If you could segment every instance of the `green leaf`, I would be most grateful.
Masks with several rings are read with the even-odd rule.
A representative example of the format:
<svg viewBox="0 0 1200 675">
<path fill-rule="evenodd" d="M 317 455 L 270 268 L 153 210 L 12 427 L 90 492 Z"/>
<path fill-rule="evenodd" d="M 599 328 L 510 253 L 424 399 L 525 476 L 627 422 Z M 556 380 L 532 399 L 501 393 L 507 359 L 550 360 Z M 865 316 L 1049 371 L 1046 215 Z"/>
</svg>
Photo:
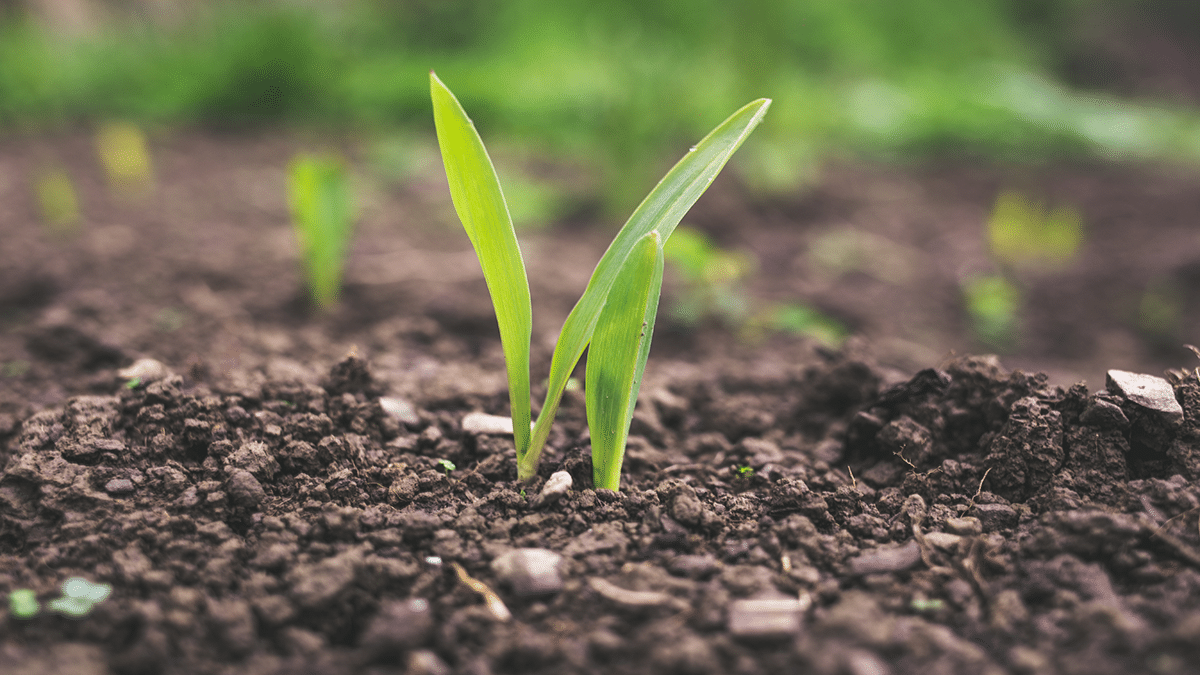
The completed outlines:
<svg viewBox="0 0 1200 675">
<path fill-rule="evenodd" d="M 352 229 L 354 211 L 345 165 L 337 157 L 319 157 L 299 155 L 291 163 L 289 169 L 289 198 L 294 224 L 301 246 L 307 283 L 315 304 L 322 309 L 328 309 L 335 304 L 341 284 L 343 264 Z"/>
<path fill-rule="evenodd" d="M 519 477 L 531 477 L 536 469 L 537 455 L 529 457 L 531 416 L 529 358 L 531 338 L 531 302 L 526 273 L 509 212 L 493 164 L 472 122 L 450 90 L 431 71 L 430 80 L 435 126 L 454 206 L 479 259 L 497 317 L 507 370 Z"/>
<path fill-rule="evenodd" d="M 565 321 L 553 355 L 547 394 L 535 427 L 529 450 L 529 463 L 535 467 L 549 433 L 550 426 L 559 406 L 566 383 L 592 337 L 601 311 L 620 269 L 636 243 L 651 232 L 656 232 L 662 242 L 666 241 L 685 214 L 713 181 L 732 155 L 761 121 L 770 103 L 770 99 L 759 99 L 741 108 L 713 130 L 684 156 L 666 175 L 632 214 L 597 265 L 585 291 Z M 518 477 L 522 479 L 532 476 L 532 472 Z"/>
<path fill-rule="evenodd" d="M 663 275 L 663 257 L 660 237 L 655 230 L 638 241 L 618 272 L 602 310 L 588 352 L 585 383 L 586 408 L 591 438 L 595 488 L 619 489 L 620 474 L 629 428 L 649 350 Z"/>
</svg>

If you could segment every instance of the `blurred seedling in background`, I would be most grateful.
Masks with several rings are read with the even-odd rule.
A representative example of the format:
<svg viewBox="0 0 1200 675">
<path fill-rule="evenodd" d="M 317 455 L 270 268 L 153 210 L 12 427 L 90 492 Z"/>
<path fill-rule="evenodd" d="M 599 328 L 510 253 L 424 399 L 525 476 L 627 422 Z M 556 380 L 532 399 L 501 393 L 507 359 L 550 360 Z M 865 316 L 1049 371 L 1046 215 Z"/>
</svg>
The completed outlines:
<svg viewBox="0 0 1200 675">
<path fill-rule="evenodd" d="M 840 347 L 850 334 L 849 330 L 843 323 L 813 307 L 797 303 L 787 303 L 767 307 L 756 312 L 743 327 L 741 333 L 744 340 L 753 341 L 761 339 L 766 332 L 787 333 L 804 336 L 832 348 Z"/>
<path fill-rule="evenodd" d="M 552 359 L 546 397 L 536 424 L 532 423 L 530 379 L 531 302 L 526 272 L 509 211 L 495 168 L 473 123 L 452 92 L 431 72 L 430 83 L 436 129 L 453 203 L 479 259 L 497 317 L 508 377 L 519 480 L 527 480 L 536 474 L 538 462 L 571 373 L 586 349 L 585 398 L 592 449 L 594 487 L 618 490 L 625 446 L 656 319 L 664 265 L 663 243 L 752 130 L 759 125 L 771 101 L 762 98 L 743 107 L 710 132 L 671 169 L 634 212 L 603 255 L 581 297 L 562 326 Z"/>
<path fill-rule="evenodd" d="M 1166 347 L 1176 344 L 1184 332 L 1183 325 L 1186 317 L 1187 289 L 1182 282 L 1168 274 L 1163 274 L 1146 283 L 1137 302 L 1135 323 L 1139 332 L 1151 341 Z"/>
<path fill-rule="evenodd" d="M 9 593 L 9 610 L 11 615 L 20 619 L 28 619 L 34 617 L 40 612 L 41 606 L 36 597 L 36 592 L 31 589 L 17 589 Z"/>
<path fill-rule="evenodd" d="M 96 150 L 111 190 L 119 196 L 129 198 L 140 198 L 149 194 L 154 184 L 153 168 L 149 148 L 144 134 L 138 126 L 127 123 L 110 123 L 101 127 L 96 134 Z"/>
<path fill-rule="evenodd" d="M 1065 268 L 1074 260 L 1084 240 L 1083 219 L 1077 209 L 1068 205 L 1047 206 L 1015 191 L 1004 191 L 997 198 L 986 227 L 988 247 L 999 270 L 994 274 L 979 275 L 965 280 L 961 286 L 967 311 L 977 338 L 987 346 L 1001 350 L 1009 348 L 1018 340 L 1020 330 L 1020 312 L 1023 302 L 1020 279 L 1025 274 L 1051 272 Z"/>
<path fill-rule="evenodd" d="M 36 200 L 43 223 L 54 234 L 60 236 L 68 236 L 78 232 L 81 220 L 77 191 L 69 175 L 61 167 L 47 167 L 37 172 L 35 179 Z"/>
<path fill-rule="evenodd" d="M 62 596 L 47 603 L 47 608 L 62 615 L 78 619 L 90 613 L 95 606 L 109 597 L 112 591 L 111 585 L 91 582 L 83 577 L 69 577 L 61 586 Z M 22 619 L 31 619 L 40 612 L 41 606 L 36 597 L 36 593 L 31 589 L 17 589 L 9 593 L 9 610 L 14 617 Z"/>
<path fill-rule="evenodd" d="M 336 304 L 340 292 L 344 264 L 352 234 L 355 211 L 346 165 L 339 157 L 300 154 L 289 164 L 288 179 L 288 195 L 293 223 L 300 248 L 306 282 L 313 302 L 319 309 L 327 311 Z"/>
<path fill-rule="evenodd" d="M 731 325 L 741 325 L 748 317 L 752 308 L 743 282 L 757 269 L 757 262 L 751 253 L 726 250 L 716 246 L 706 234 L 685 226 L 679 226 L 664 246 L 665 258 L 682 283 L 682 288 L 671 309 L 672 318 L 687 326 L 693 326 L 712 315 Z"/>
<path fill-rule="evenodd" d="M 1083 242 L 1084 234 L 1082 217 L 1078 210 L 1068 205 L 1060 205 L 1050 208 L 1015 191 L 1005 191 L 998 196 L 987 224 L 987 232 L 990 251 L 1001 265 L 1022 269 L 1034 268 L 1047 269 L 1060 269 L 1068 265 L 1075 257 Z"/>
<path fill-rule="evenodd" d="M 849 333 L 841 323 L 817 310 L 799 303 L 791 303 L 757 307 L 747 292 L 746 283 L 757 272 L 758 264 L 752 253 L 741 251 L 731 251 L 717 247 L 705 233 L 680 225 L 664 247 L 665 258 L 680 279 L 683 288 L 671 309 L 672 318 L 684 326 L 693 326 L 712 316 L 738 331 L 741 339 L 751 342 L 761 340 L 769 332 L 780 332 L 806 336 L 831 347 L 839 346 Z"/>
</svg>

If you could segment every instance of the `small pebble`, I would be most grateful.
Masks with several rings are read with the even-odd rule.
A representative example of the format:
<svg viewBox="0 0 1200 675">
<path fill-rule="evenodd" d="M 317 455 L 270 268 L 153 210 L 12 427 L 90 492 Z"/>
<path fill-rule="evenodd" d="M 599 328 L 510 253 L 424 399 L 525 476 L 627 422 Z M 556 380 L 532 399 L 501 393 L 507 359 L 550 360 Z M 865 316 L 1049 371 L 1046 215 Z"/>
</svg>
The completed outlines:
<svg viewBox="0 0 1200 675">
<path fill-rule="evenodd" d="M 948 518 L 945 522 L 946 529 L 952 533 L 962 536 L 974 536 L 982 533 L 983 528 L 978 518 L 972 517 L 962 517 L 960 518 Z"/>
<path fill-rule="evenodd" d="M 738 599 L 729 605 L 727 628 L 735 637 L 754 639 L 765 639 L 792 636 L 800 630 L 803 605 L 798 599 L 791 598 Z"/>
<path fill-rule="evenodd" d="M 124 379 L 144 384 L 161 380 L 170 377 L 173 373 L 168 367 L 155 359 L 143 358 L 136 361 L 130 366 L 118 371 L 118 375 Z"/>
<path fill-rule="evenodd" d="M 921 561 L 920 548 L 916 541 L 910 541 L 901 546 L 880 547 L 864 553 L 850 560 L 850 570 L 852 574 L 861 575 L 888 573 L 906 570 L 915 566 Z"/>
<path fill-rule="evenodd" d="M 524 597 L 557 593 L 563 588 L 564 583 L 560 572 L 563 559 L 561 555 L 549 550 L 537 548 L 526 548 L 510 551 L 496 558 L 491 564 L 492 569 L 501 580 L 509 584 L 515 594 Z"/>
<path fill-rule="evenodd" d="M 420 419 L 416 411 L 410 403 L 404 399 L 393 397 L 380 397 L 379 404 L 384 413 L 402 423 L 409 426 L 416 426 L 420 424 Z"/>
<path fill-rule="evenodd" d="M 126 495 L 134 492 L 135 488 L 133 481 L 127 478 L 116 478 L 107 482 L 105 486 L 105 491 L 112 495 Z"/>
<path fill-rule="evenodd" d="M 461 423 L 462 430 L 467 433 L 491 435 L 513 435 L 513 420 L 509 417 L 497 416 L 479 412 L 471 412 L 464 416 Z"/>
<path fill-rule="evenodd" d="M 1108 370 L 1106 386 L 1110 392 L 1121 396 L 1133 404 L 1164 415 L 1174 422 L 1183 421 L 1183 411 L 1169 382 L 1160 377 L 1117 370 Z"/>
<path fill-rule="evenodd" d="M 547 480 L 539 495 L 540 499 L 542 503 L 552 503 L 562 496 L 569 492 L 573 484 L 572 476 L 567 471 L 559 471 L 552 474 Z"/>
</svg>

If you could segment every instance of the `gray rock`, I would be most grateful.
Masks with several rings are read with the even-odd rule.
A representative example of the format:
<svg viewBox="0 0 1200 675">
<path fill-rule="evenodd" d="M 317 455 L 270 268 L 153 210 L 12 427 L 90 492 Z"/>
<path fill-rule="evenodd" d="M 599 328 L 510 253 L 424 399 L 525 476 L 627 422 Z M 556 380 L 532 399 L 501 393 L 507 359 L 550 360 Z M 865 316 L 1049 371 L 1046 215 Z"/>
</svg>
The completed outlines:
<svg viewBox="0 0 1200 675">
<path fill-rule="evenodd" d="M 131 366 L 119 370 L 117 375 L 127 380 L 136 380 L 143 384 L 162 380 L 172 376 L 172 371 L 162 363 L 154 359 L 144 358 L 136 360 Z"/>
<path fill-rule="evenodd" d="M 728 630 L 736 637 L 750 639 L 765 639 L 787 637 L 795 634 L 800 631 L 803 608 L 803 604 L 796 598 L 765 598 L 736 600 L 730 604 L 727 623 Z"/>
<path fill-rule="evenodd" d="M 552 503 L 570 491 L 573 484 L 573 479 L 569 473 L 565 471 L 559 471 L 554 473 L 548 478 L 539 495 L 539 502 L 542 504 L 548 504 Z"/>
<path fill-rule="evenodd" d="M 1118 370 L 1108 370 L 1106 380 L 1108 390 L 1143 408 L 1162 414 L 1172 421 L 1183 421 L 1183 411 L 1170 384 L 1164 378 Z"/>
<path fill-rule="evenodd" d="M 561 571 L 563 557 L 555 552 L 538 548 L 526 548 L 510 551 L 496 558 L 490 565 L 500 580 L 507 583 L 517 595 L 524 597 L 557 593 L 563 586 Z"/>
<path fill-rule="evenodd" d="M 909 569 L 921 562 L 920 548 L 916 541 L 910 541 L 900 547 L 893 546 L 881 547 L 865 552 L 849 561 L 851 573 L 857 575 L 882 574 L 901 571 Z"/>
<path fill-rule="evenodd" d="M 406 400 L 394 397 L 381 397 L 379 400 L 380 407 L 385 414 L 408 426 L 416 426 L 420 424 L 420 419 L 416 411 L 411 404 Z"/>
<path fill-rule="evenodd" d="M 105 491 L 111 495 L 127 495 L 133 493 L 135 489 L 133 481 L 127 478 L 115 478 L 105 483 Z"/>
<path fill-rule="evenodd" d="M 471 412 L 464 416 L 461 422 L 461 427 L 464 432 L 473 434 L 496 435 L 513 435 L 513 420 L 509 417 L 497 416 L 479 412 Z"/>
</svg>

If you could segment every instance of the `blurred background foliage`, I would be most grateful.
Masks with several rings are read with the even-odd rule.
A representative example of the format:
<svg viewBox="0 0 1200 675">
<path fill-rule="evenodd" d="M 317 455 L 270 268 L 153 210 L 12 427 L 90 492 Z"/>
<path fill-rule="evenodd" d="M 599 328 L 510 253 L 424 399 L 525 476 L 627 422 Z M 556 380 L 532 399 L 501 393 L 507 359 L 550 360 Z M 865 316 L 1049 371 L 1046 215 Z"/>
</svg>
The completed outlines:
<svg viewBox="0 0 1200 675">
<path fill-rule="evenodd" d="M 452 86 L 489 136 L 536 153 L 582 161 L 602 176 L 608 199 L 623 210 L 689 145 L 738 106 L 761 95 L 776 99 L 770 116 L 735 162 L 748 186 L 766 192 L 790 190 L 813 176 L 820 160 L 848 152 L 885 160 L 948 153 L 1025 161 L 1067 156 L 1200 160 L 1199 102 L 1164 91 L 1121 90 L 1121 76 L 1103 54 L 1107 39 L 1120 34 L 1127 16 L 1154 16 L 1167 25 L 1200 32 L 1200 5 L 1192 0 L 978 0 L 962 4 L 937 0 L 657 0 L 592 0 L 582 3 L 542 0 L 268 0 L 204 3 L 164 0 L 0 0 L 0 124 L 10 130 L 34 130 L 114 119 L 144 125 L 200 125 L 221 128 L 279 124 L 348 130 L 396 140 L 391 147 L 417 146 L 431 129 L 426 73 L 433 68 Z"/>
</svg>

